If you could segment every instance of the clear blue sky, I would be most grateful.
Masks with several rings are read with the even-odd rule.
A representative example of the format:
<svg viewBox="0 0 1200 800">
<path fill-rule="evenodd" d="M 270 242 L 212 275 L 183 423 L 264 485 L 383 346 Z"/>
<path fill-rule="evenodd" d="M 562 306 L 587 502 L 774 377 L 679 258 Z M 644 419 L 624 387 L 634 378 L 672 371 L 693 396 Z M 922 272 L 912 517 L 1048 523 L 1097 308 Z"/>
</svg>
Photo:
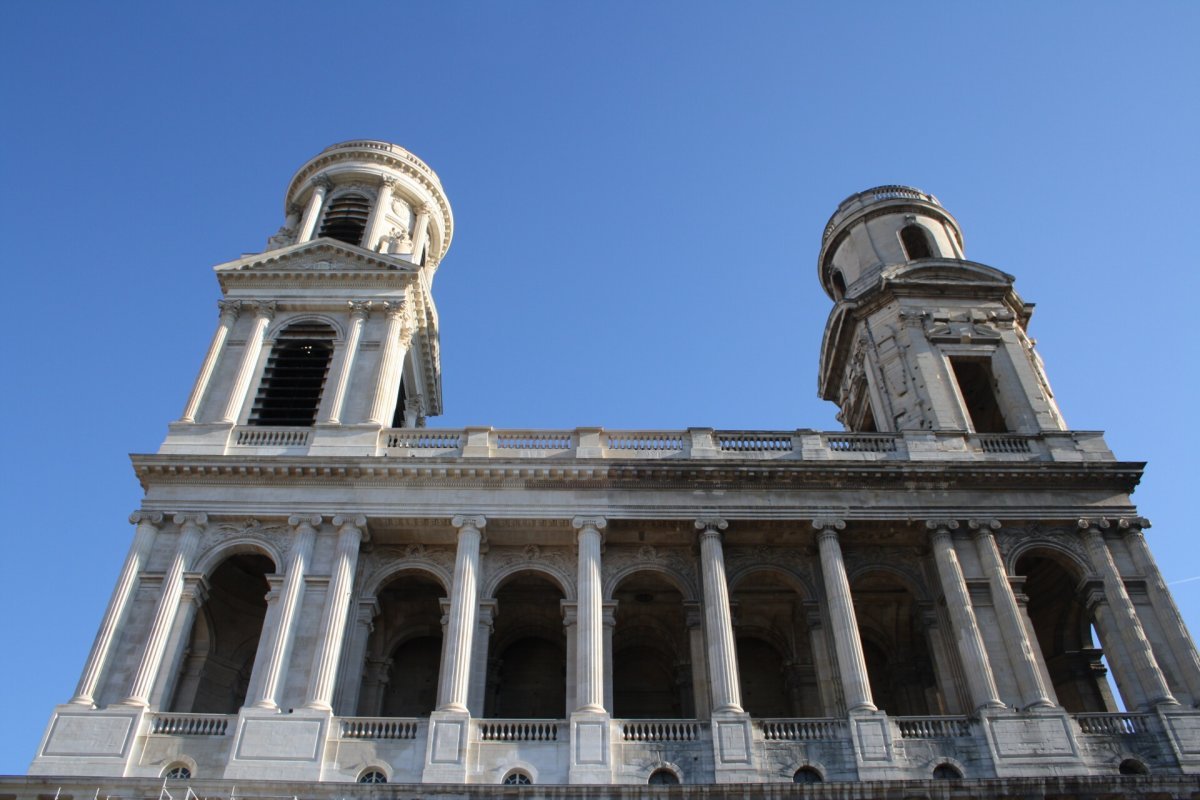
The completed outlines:
<svg viewBox="0 0 1200 800">
<path fill-rule="evenodd" d="M 470 3 L 24 3 L 7 4 L 1 63 L 0 223 L 4 232 L 10 371 L 3 394 L 5 557 L 1 565 L 0 773 L 24 772 L 54 705 L 69 698 L 133 531 L 124 519 L 141 499 L 126 453 L 154 451 L 181 409 L 217 320 L 212 265 L 259 249 L 281 223 L 285 183 L 298 166 L 329 143 L 367 136 L 402 143 L 438 171 L 456 212 L 456 238 L 434 286 L 443 328 L 445 426 L 835 428 L 834 408 L 815 397 L 818 346 L 830 304 L 815 280 L 821 227 L 842 198 L 869 186 L 900 181 L 937 194 L 964 228 L 968 256 L 1015 274 L 1022 297 L 1039 305 L 1031 327 L 1069 425 L 1104 430 L 1119 458 L 1151 462 L 1135 500 L 1155 524 L 1149 538 L 1194 631 L 1200 627 L 1199 563 L 1193 514 L 1197 346 L 1191 318 L 1197 293 L 1200 3 Z"/>
</svg>

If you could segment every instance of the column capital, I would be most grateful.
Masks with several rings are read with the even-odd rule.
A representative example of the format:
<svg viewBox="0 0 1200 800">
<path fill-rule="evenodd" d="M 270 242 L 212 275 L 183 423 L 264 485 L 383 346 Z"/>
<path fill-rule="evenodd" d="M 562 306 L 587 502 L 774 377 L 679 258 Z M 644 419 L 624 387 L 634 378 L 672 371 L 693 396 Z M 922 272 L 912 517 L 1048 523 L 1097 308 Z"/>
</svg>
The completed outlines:
<svg viewBox="0 0 1200 800">
<path fill-rule="evenodd" d="M 977 535 L 986 534 L 998 530 L 1002 527 L 1002 523 L 996 519 L 971 519 L 967 521 L 968 527 Z"/>
<path fill-rule="evenodd" d="M 204 573 L 190 573 L 183 574 L 183 585 L 181 591 L 181 601 L 193 603 L 198 606 L 203 604 L 208 598 L 209 583 Z"/>
<path fill-rule="evenodd" d="M 452 526 L 461 532 L 467 529 L 475 530 L 481 534 L 487 523 L 486 517 L 479 515 L 475 515 L 466 514 L 462 515 L 455 515 L 451 521 Z"/>
<path fill-rule="evenodd" d="M 175 514 L 173 518 L 174 523 L 184 528 L 206 526 L 208 522 L 207 514 L 201 513 L 180 512 Z"/>
<path fill-rule="evenodd" d="M 381 186 L 390 188 L 394 188 L 397 184 L 398 180 L 394 175 L 388 174 L 381 175 L 380 182 Z"/>
<path fill-rule="evenodd" d="M 1132 534 L 1139 533 L 1152 527 L 1150 520 L 1144 517 L 1124 517 L 1118 519 L 1117 524 L 1118 529 L 1123 533 Z"/>
<path fill-rule="evenodd" d="M 571 522 L 573 528 L 578 531 L 583 531 L 589 529 L 595 530 L 600 533 L 607 527 L 607 518 L 598 516 L 591 517 L 579 516 L 573 518 Z"/>
<path fill-rule="evenodd" d="M 338 528 L 339 533 L 351 530 L 355 530 L 365 534 L 366 531 L 367 519 L 364 515 L 338 515 L 332 518 L 333 525 Z"/>
<path fill-rule="evenodd" d="M 1102 533 L 1111 526 L 1107 518 L 1099 517 L 1097 518 L 1082 518 L 1077 521 L 1077 526 L 1081 532 L 1086 534 L 1092 531 L 1103 534 Z"/>
<path fill-rule="evenodd" d="M 369 316 L 372 304 L 370 300 L 352 300 L 347 303 L 352 318 L 365 319 Z"/>
<path fill-rule="evenodd" d="M 417 214 L 431 215 L 433 212 L 433 206 L 427 202 L 423 202 L 417 206 Z"/>
<path fill-rule="evenodd" d="M 571 601 L 562 600 L 560 603 L 560 611 L 563 621 L 564 627 L 572 627 L 576 625 L 578 621 L 578 603 Z"/>
<path fill-rule="evenodd" d="M 139 510 L 129 514 L 129 522 L 134 525 L 145 523 L 158 527 L 162 522 L 164 517 L 162 513 L 158 512 L 150 512 Z"/>
<path fill-rule="evenodd" d="M 383 308 L 388 319 L 396 319 L 404 314 L 407 306 L 405 299 L 401 298 L 399 299 L 388 300 L 383 302 Z"/>
<path fill-rule="evenodd" d="M 818 531 L 819 535 L 826 536 L 830 535 L 836 536 L 837 532 L 845 529 L 846 525 L 845 520 L 838 518 L 814 518 L 811 523 L 813 528 Z"/>
<path fill-rule="evenodd" d="M 700 532 L 702 536 L 713 535 L 717 535 L 728 528 L 728 523 L 725 519 L 715 516 L 697 518 L 694 522 L 695 528 Z"/>
<path fill-rule="evenodd" d="M 309 183 L 316 189 L 320 189 L 328 191 L 333 185 L 332 179 L 325 173 L 320 173 L 310 178 Z"/>
<path fill-rule="evenodd" d="M 238 300 L 222 299 L 217 301 L 220 319 L 231 322 L 237 319 L 240 314 L 242 306 L 242 301 Z"/>
<path fill-rule="evenodd" d="M 960 526 L 959 522 L 954 519 L 931 519 L 925 521 L 925 526 L 930 532 L 932 537 L 936 537 L 944 535 L 949 536 L 953 530 L 957 530 Z"/>
<path fill-rule="evenodd" d="M 274 319 L 277 309 L 277 302 L 273 300 L 252 300 L 247 304 L 253 307 L 256 317 L 268 320 Z"/>
<path fill-rule="evenodd" d="M 298 216 L 302 214 L 304 209 L 303 206 L 295 202 L 288 202 L 286 209 L 286 214 L 289 216 Z"/>
<path fill-rule="evenodd" d="M 320 526 L 322 519 L 321 515 L 291 515 L 288 519 L 288 523 L 291 527 L 301 529 L 307 528 L 314 529 Z"/>
</svg>

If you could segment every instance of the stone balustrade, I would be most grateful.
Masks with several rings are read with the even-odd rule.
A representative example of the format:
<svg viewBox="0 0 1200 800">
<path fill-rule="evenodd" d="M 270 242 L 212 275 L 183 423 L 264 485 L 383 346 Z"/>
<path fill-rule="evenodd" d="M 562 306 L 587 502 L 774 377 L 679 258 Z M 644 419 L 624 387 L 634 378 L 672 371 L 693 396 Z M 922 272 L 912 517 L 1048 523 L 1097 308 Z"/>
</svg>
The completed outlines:
<svg viewBox="0 0 1200 800">
<path fill-rule="evenodd" d="M 423 719 L 413 718 L 350 717 L 340 719 L 340 737 L 346 739 L 398 740 L 417 739 L 420 728 L 427 722 Z"/>
<path fill-rule="evenodd" d="M 770 719 L 756 720 L 765 741 L 815 741 L 844 739 L 848 736 L 847 727 L 844 720 L 828 718 L 826 719 Z"/>
<path fill-rule="evenodd" d="M 150 718 L 149 733 L 159 735 L 184 736 L 225 736 L 229 730 L 231 721 L 236 721 L 236 717 L 217 714 L 198 714 L 156 713 Z"/>
<path fill-rule="evenodd" d="M 1153 714 L 1141 713 L 1098 713 L 1076 714 L 1075 719 L 1083 733 L 1087 735 L 1117 736 L 1146 734 L 1150 732 L 1150 722 L 1153 718 Z"/>
<path fill-rule="evenodd" d="M 932 716 L 934 717 L 897 717 L 892 719 L 896 726 L 902 739 L 929 739 L 964 738 L 972 735 L 970 721 L 965 717 Z"/>
</svg>

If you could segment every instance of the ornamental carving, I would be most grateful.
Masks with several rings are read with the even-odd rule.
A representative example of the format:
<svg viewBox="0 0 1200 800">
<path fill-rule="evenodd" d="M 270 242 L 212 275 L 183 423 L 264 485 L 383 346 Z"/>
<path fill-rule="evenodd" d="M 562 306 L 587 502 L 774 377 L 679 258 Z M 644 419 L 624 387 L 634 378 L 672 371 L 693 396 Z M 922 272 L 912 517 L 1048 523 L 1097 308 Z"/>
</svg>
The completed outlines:
<svg viewBox="0 0 1200 800">
<path fill-rule="evenodd" d="M 570 551 L 563 547 L 545 547 L 535 544 L 528 544 L 523 546 L 490 546 L 482 564 L 484 596 L 491 597 L 506 577 L 526 569 L 551 574 L 560 585 L 566 599 L 570 599 L 574 596 L 576 560 Z"/>
<path fill-rule="evenodd" d="M 365 591 L 378 592 L 389 576 L 409 568 L 424 569 L 440 577 L 449 584 L 453 573 L 454 553 L 452 548 L 419 544 L 377 547 L 364 554 L 361 571 L 362 579 L 359 583 Z"/>
<path fill-rule="evenodd" d="M 605 588 L 605 597 L 611 597 L 618 581 L 626 575 L 637 571 L 637 567 L 644 566 L 674 574 L 687 588 L 684 599 L 695 599 L 699 597 L 696 575 L 695 558 L 690 548 L 660 548 L 650 545 L 642 545 L 636 548 L 630 547 L 611 547 L 606 550 L 602 560 L 602 582 Z"/>
<path fill-rule="evenodd" d="M 789 573 L 805 585 L 806 593 L 811 592 L 814 584 L 812 569 L 815 563 L 815 556 L 805 554 L 802 549 L 795 547 L 777 547 L 765 545 L 727 548 L 724 553 L 726 573 L 732 585 L 740 576 L 757 568 L 777 568 Z"/>
<path fill-rule="evenodd" d="M 209 524 L 202 538 L 199 552 L 206 554 L 228 541 L 236 539 L 240 540 L 257 541 L 267 545 L 269 550 L 277 554 L 283 559 L 290 548 L 293 538 L 292 529 L 285 523 L 263 523 L 255 519 L 239 522 L 228 522 Z M 281 572 L 285 566 L 281 563 L 275 565 L 276 572 Z"/>
<path fill-rule="evenodd" d="M 1012 572 L 1017 558 L 1029 549 L 1028 545 L 1046 547 L 1065 552 L 1072 555 L 1081 569 L 1090 572 L 1090 560 L 1076 524 L 1044 527 L 1035 523 L 1024 525 L 1013 525 L 1005 524 L 995 535 L 997 546 L 1009 572 Z"/>
<path fill-rule="evenodd" d="M 950 321 L 931 324 L 926 332 L 930 341 L 935 343 L 990 344 L 996 344 L 1000 342 L 1001 334 L 991 326 L 966 320 L 968 321 Z"/>
</svg>

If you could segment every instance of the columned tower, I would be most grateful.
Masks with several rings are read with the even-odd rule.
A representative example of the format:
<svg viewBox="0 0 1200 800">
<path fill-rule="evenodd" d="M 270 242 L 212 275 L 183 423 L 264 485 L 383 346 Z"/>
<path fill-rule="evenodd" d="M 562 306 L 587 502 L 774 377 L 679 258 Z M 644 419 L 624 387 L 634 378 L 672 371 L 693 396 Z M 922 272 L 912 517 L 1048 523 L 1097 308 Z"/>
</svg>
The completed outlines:
<svg viewBox="0 0 1200 800">
<path fill-rule="evenodd" d="M 1032 434 L 1066 430 L 1032 340 L 1025 333 L 1034 307 L 1015 294 L 1013 276 L 965 258 L 961 228 L 935 197 L 908 186 L 883 186 L 855 194 L 841 203 L 825 228 L 818 264 L 820 281 L 836 304 L 827 323 L 822 350 L 819 380 L 820 396 L 839 404 L 839 418 L 850 432 L 921 430 Z"/>
</svg>

